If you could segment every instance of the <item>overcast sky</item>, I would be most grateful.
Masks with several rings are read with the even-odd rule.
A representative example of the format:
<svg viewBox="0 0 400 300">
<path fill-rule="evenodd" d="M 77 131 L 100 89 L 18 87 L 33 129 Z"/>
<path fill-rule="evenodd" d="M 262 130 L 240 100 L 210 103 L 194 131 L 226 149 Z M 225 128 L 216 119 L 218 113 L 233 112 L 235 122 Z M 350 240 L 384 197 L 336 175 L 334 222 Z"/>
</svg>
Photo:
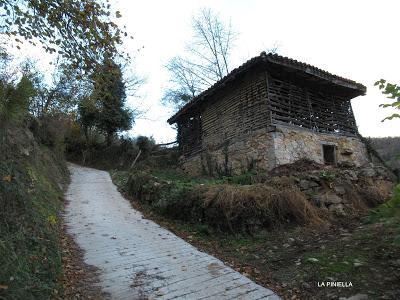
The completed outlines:
<svg viewBox="0 0 400 300">
<path fill-rule="evenodd" d="M 165 122 L 172 112 L 159 103 L 168 81 L 168 75 L 164 67 L 170 58 L 183 51 L 185 42 L 191 40 L 191 18 L 201 7 L 208 7 L 219 13 L 222 20 L 231 21 L 233 27 L 239 34 L 233 53 L 234 68 L 275 44 L 279 45 L 278 54 L 311 64 L 327 71 L 359 82 L 367 86 L 367 95 L 355 98 L 352 102 L 353 108 L 360 133 L 365 136 L 399 136 L 400 120 L 380 122 L 391 111 L 387 109 L 379 108 L 379 104 L 387 100 L 373 85 L 376 80 L 383 78 L 396 83 L 400 83 L 400 59 L 399 21 L 400 1 L 341 1 L 318 1 L 216 0 L 211 1 L 157 0 L 136 1 L 114 0 L 115 9 L 120 9 L 123 15 L 121 22 L 126 25 L 129 32 L 135 37 L 126 47 L 132 52 L 144 45 L 143 50 L 136 54 L 136 66 L 138 71 L 147 78 L 147 84 L 142 88 L 143 103 L 149 109 L 145 119 L 137 120 L 131 134 L 153 135 L 160 143 L 174 140 L 176 132 Z M 130 105 L 135 105 L 135 101 L 131 98 Z"/>
<path fill-rule="evenodd" d="M 168 75 L 165 66 L 170 58 L 183 52 L 185 44 L 192 38 L 191 22 L 192 16 L 202 8 L 207 7 L 220 14 L 221 19 L 232 23 L 233 29 L 239 34 L 232 53 L 233 69 L 269 48 L 278 45 L 278 54 L 310 64 L 334 74 L 354 80 L 367 86 L 367 95 L 358 97 L 352 100 L 353 108 L 360 133 L 365 136 L 400 136 L 400 120 L 380 122 L 384 117 L 391 114 L 394 110 L 380 108 L 379 104 L 390 101 L 372 84 L 380 78 L 384 78 L 393 83 L 400 83 L 400 52 L 399 23 L 400 1 L 396 0 L 365 1 L 359 0 L 312 1 L 284 0 L 275 1 L 263 0 L 190 0 L 148 0 L 144 1 L 124 0 L 110 0 L 115 10 L 120 10 L 123 16 L 119 21 L 134 38 L 125 44 L 126 51 L 135 57 L 134 70 L 148 80 L 140 91 L 141 99 L 129 98 L 128 105 L 132 106 L 143 105 L 147 112 L 143 118 L 137 120 L 129 134 L 153 136 L 158 142 L 167 142 L 176 140 L 176 132 L 166 121 L 173 113 L 172 109 L 163 106 L 160 101 L 168 83 Z M 34 56 L 50 61 L 40 48 L 24 50 Z M 136 50 L 144 46 L 140 52 Z"/>
</svg>

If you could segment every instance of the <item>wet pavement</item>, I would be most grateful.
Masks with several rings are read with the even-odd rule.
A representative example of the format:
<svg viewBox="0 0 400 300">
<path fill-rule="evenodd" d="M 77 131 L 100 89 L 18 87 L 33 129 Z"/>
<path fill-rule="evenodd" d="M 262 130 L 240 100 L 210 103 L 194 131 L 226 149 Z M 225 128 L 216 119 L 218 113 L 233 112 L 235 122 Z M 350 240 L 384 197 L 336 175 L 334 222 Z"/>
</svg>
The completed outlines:
<svg viewBox="0 0 400 300">
<path fill-rule="evenodd" d="M 68 204 L 66 208 L 65 217 L 69 233 L 73 235 L 77 243 L 85 252 L 84 259 L 87 264 L 95 266 L 100 269 L 100 285 L 104 292 L 108 293 L 112 299 L 255 299 L 281 299 L 270 290 L 260 286 L 241 274 L 226 266 L 219 260 L 197 249 L 172 233 L 153 222 L 144 218 L 141 213 L 132 208 L 128 200 L 124 199 L 112 182 L 107 172 L 75 165 L 69 164 L 72 180 L 66 194 Z"/>
</svg>

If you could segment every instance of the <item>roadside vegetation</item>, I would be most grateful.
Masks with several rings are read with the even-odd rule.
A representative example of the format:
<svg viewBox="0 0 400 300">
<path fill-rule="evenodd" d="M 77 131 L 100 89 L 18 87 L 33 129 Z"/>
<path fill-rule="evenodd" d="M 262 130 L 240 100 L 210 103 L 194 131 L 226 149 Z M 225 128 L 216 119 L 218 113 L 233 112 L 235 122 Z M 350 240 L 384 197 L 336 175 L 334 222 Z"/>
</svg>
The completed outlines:
<svg viewBox="0 0 400 300">
<path fill-rule="evenodd" d="M 223 231 L 251 233 L 261 228 L 274 228 L 284 225 L 321 225 L 328 222 L 332 215 L 355 215 L 359 212 L 375 206 L 387 200 L 390 196 L 392 186 L 393 175 L 384 168 L 364 170 L 354 170 L 327 168 L 318 165 L 316 170 L 301 170 L 302 166 L 312 165 L 311 162 L 301 161 L 296 164 L 275 170 L 276 175 L 270 176 L 261 172 L 251 171 L 237 176 L 206 177 L 193 178 L 177 170 L 176 163 L 166 168 L 148 167 L 145 160 L 133 170 L 112 171 L 112 175 L 115 181 L 125 193 L 133 197 L 157 213 L 171 218 L 194 223 L 202 223 Z"/>
<path fill-rule="evenodd" d="M 0 256 L 0 298 L 11 299 L 45 299 L 57 295 L 60 289 L 60 280 L 62 273 L 61 252 L 59 248 L 60 212 L 62 208 L 62 184 L 66 183 L 68 177 L 64 160 L 52 149 L 36 141 L 30 130 L 26 126 L 17 130 L 9 128 L 3 138 L 0 148 L 2 155 L 0 167 Z"/>
<path fill-rule="evenodd" d="M 144 159 L 132 170 L 111 170 L 113 180 L 124 194 L 131 199 L 133 206 L 143 212 L 146 217 L 153 219 L 201 249 L 218 257 L 231 267 L 261 284 L 271 288 L 285 299 L 334 299 L 366 293 L 371 299 L 395 299 L 399 297 L 397 283 L 400 278 L 400 247 L 399 238 L 400 186 L 392 193 L 393 185 L 386 183 L 385 172 L 373 174 L 369 171 L 325 168 L 304 170 L 305 162 L 277 170 L 272 178 L 253 171 L 236 176 L 224 176 L 217 178 L 203 177 L 193 178 L 173 169 L 174 162 L 168 167 L 158 168 L 153 165 L 149 167 Z M 317 195 L 329 191 L 340 191 L 339 196 L 347 202 L 343 211 L 331 210 L 316 202 Z M 351 282 L 352 287 L 334 288 L 320 288 L 318 282 Z M 356 183 L 348 178 L 355 175 L 350 171 L 354 171 L 357 177 Z"/>
<path fill-rule="evenodd" d="M 400 279 L 400 186 L 392 194 L 394 177 L 385 168 L 367 169 L 336 169 L 313 165 L 306 161 L 279 169 L 271 177 L 253 170 L 239 175 L 189 177 L 177 170 L 179 148 L 157 145 L 152 138 L 123 136 L 122 132 L 129 130 L 141 111 L 141 107 L 126 108 L 127 97 L 134 95 L 144 80 L 128 71 L 130 58 L 119 49 L 126 34 L 112 20 L 121 16 L 120 11 L 113 11 L 106 1 L 20 1 L 16 3 L 0 0 L 0 9 L 4 16 L 1 39 L 0 58 L 0 299 L 74 299 L 87 296 L 82 285 L 95 282 L 94 276 L 88 279 L 80 250 L 66 233 L 62 222 L 63 190 L 69 179 L 65 160 L 110 171 L 114 181 L 135 207 L 195 245 L 219 257 L 229 265 L 288 299 L 335 298 L 363 292 L 372 297 L 400 298 L 398 283 Z M 171 74 L 171 82 L 163 97 L 164 102 L 179 107 L 229 72 L 229 55 L 235 33 L 209 10 L 203 10 L 194 20 L 195 42 L 199 47 L 191 48 L 187 56 L 172 58 L 167 67 Z M 48 54 L 56 54 L 51 80 L 45 79 L 36 62 L 27 59 L 20 65 L 9 52 L 21 48 L 22 43 L 39 44 Z M 321 290 L 314 284 L 320 281 L 352 281 L 352 289 Z M 393 157 L 398 143 L 388 140 L 391 147 L 382 147 L 382 151 L 392 149 L 384 159 L 394 166 L 398 159 Z M 207 36 L 217 34 L 220 38 L 218 48 L 205 49 Z M 381 82 L 382 89 L 386 86 L 386 94 L 398 98 L 398 86 Z M 200 51 L 209 63 L 192 60 Z M 92 288 L 94 299 L 102 293 Z M 397 101 L 390 105 L 399 108 Z"/>
<path fill-rule="evenodd" d="M 270 175 L 252 170 L 239 175 L 212 177 L 205 174 L 199 177 L 192 177 L 179 170 L 176 149 L 160 148 L 153 144 L 148 155 L 137 160 L 133 168 L 128 162 L 120 164 L 118 168 L 108 169 L 114 182 L 136 208 L 152 219 L 201 249 L 218 257 L 228 265 L 259 283 L 272 289 L 285 299 L 334 299 L 362 294 L 368 295 L 370 299 L 395 299 L 399 297 L 398 286 L 400 275 L 399 212 L 400 186 L 393 190 L 396 177 L 384 167 L 370 168 L 332 168 L 305 161 L 276 168 Z M 332 288 L 322 288 L 317 285 L 323 282 L 347 282 L 352 287 Z M 339 197 L 343 202 L 337 204 Z"/>
<path fill-rule="evenodd" d="M 75 299 L 87 296 L 79 285 L 92 282 L 96 279 L 85 277 L 85 266 L 82 260 L 82 254 L 66 232 L 62 220 L 63 205 L 63 193 L 69 177 L 65 159 L 66 144 L 72 147 L 71 136 L 77 127 L 85 140 L 85 152 L 92 131 L 97 130 L 106 142 L 111 143 L 119 131 L 130 129 L 135 113 L 125 107 L 127 85 L 134 89 L 142 82 L 138 77 L 126 75 L 130 60 L 129 55 L 120 50 L 123 39 L 129 35 L 112 21 L 121 16 L 120 11 L 114 11 L 106 1 L 0 1 L 0 11 L 2 16 L 0 34 L 0 256 L 0 299 Z M 46 67 L 26 56 L 28 51 L 19 51 L 30 46 L 41 48 L 52 61 L 52 66 Z M 99 292 L 92 288 L 92 294 Z"/>
</svg>

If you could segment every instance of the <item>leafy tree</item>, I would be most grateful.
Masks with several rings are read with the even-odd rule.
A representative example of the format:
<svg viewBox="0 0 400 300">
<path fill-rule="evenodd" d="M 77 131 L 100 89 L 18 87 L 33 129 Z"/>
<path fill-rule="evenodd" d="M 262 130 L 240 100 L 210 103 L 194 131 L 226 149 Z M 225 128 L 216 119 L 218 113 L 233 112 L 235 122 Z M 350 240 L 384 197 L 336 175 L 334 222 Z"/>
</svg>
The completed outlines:
<svg viewBox="0 0 400 300">
<path fill-rule="evenodd" d="M 79 118 L 78 121 L 81 126 L 83 130 L 85 135 L 86 141 L 87 143 L 89 140 L 89 133 L 96 127 L 97 123 L 98 110 L 97 109 L 95 103 L 90 97 L 85 97 L 87 98 L 82 99 L 78 106 L 78 114 Z"/>
<path fill-rule="evenodd" d="M 38 43 L 49 53 L 58 53 L 73 65 L 74 69 L 93 70 L 96 65 L 101 62 L 104 52 L 114 55 L 118 53 L 118 45 L 122 44 L 122 36 L 128 36 L 126 32 L 120 29 L 111 19 L 113 14 L 108 0 L 103 1 L 97 0 L 66 1 L 62 0 L 0 0 L 0 32 L 14 38 L 16 42 L 20 43 L 25 40 L 34 45 Z M 121 15 L 118 10 L 115 15 L 118 19 Z"/>
<path fill-rule="evenodd" d="M 3 127 L 6 122 L 19 119 L 28 113 L 28 107 L 30 99 L 35 96 L 36 92 L 31 80 L 28 75 L 23 75 L 20 81 L 14 86 L 0 81 L 0 92 L 1 96 L 0 103 L 0 127 Z"/>
<path fill-rule="evenodd" d="M 90 97 L 79 106 L 80 111 L 81 123 L 86 129 L 92 126 L 96 126 L 96 128 L 105 133 L 107 137 L 107 145 L 111 144 L 112 138 L 117 132 L 130 129 L 133 122 L 133 113 L 129 109 L 125 108 L 126 96 L 125 87 L 120 66 L 114 62 L 111 58 L 106 57 L 101 65 L 96 71 L 92 77 L 93 83 L 93 91 Z"/>
<path fill-rule="evenodd" d="M 396 100 L 391 103 L 387 104 L 381 104 L 380 106 L 385 108 L 387 107 L 391 107 L 400 110 L 400 87 L 399 85 L 386 82 L 386 80 L 382 79 L 375 83 L 375 87 L 376 85 L 381 90 L 383 94 L 388 95 L 388 97 L 387 98 Z M 393 114 L 387 117 L 383 120 L 382 121 L 388 120 L 392 120 L 394 118 L 400 118 L 400 113 L 393 113 Z"/>
<path fill-rule="evenodd" d="M 135 140 L 136 146 L 138 147 L 142 154 L 142 157 L 147 158 L 150 154 L 155 145 L 155 142 L 153 138 L 151 136 L 150 138 L 145 136 L 137 136 Z"/>
<path fill-rule="evenodd" d="M 42 85 L 38 94 L 30 103 L 30 112 L 34 115 L 38 117 L 50 114 L 62 113 L 69 114 L 75 111 L 82 100 L 90 95 L 93 86 L 86 76 L 78 79 L 76 77 L 75 71 L 69 65 L 62 61 L 61 63 L 57 64 L 54 72 L 52 75 L 52 80 L 51 84 L 44 84 Z M 32 71 L 36 69 L 31 66 Z"/>
<path fill-rule="evenodd" d="M 198 15 L 193 18 L 192 28 L 194 35 L 193 40 L 186 45 L 186 52 L 184 56 L 177 56 L 171 59 L 167 65 L 167 68 L 171 75 L 171 86 L 164 94 L 163 101 L 172 103 L 178 107 L 183 105 L 205 89 L 228 74 L 230 70 L 230 55 L 234 44 L 235 36 L 230 24 L 226 24 L 221 21 L 218 15 L 213 12 L 209 9 L 202 9 Z"/>
<path fill-rule="evenodd" d="M 20 119 L 28 113 L 29 102 L 37 95 L 37 90 L 35 84 L 35 76 L 27 70 L 23 70 L 21 78 L 17 81 L 14 71 L 9 71 L 10 67 L 9 65 L 11 58 L 5 51 L 0 49 L 0 126 L 2 129 L 7 122 Z"/>
</svg>

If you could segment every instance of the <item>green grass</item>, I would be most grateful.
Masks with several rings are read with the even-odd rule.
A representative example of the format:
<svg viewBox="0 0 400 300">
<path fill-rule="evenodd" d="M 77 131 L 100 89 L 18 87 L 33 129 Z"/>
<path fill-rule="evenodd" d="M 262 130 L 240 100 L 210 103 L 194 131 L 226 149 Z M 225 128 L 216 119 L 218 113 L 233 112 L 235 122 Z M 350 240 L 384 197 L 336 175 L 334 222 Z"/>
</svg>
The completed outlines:
<svg viewBox="0 0 400 300">
<path fill-rule="evenodd" d="M 223 176 L 219 178 L 205 177 L 207 176 L 199 177 L 192 177 L 182 172 L 176 170 L 172 168 L 166 169 L 152 169 L 149 173 L 154 176 L 161 180 L 170 181 L 178 183 L 189 183 L 194 185 L 199 184 L 211 185 L 214 184 L 230 184 L 245 185 L 253 183 L 253 178 L 258 174 L 252 171 L 237 175 L 227 176 Z M 114 170 L 110 172 L 119 176 L 126 177 L 127 171 L 120 171 Z"/>
<path fill-rule="evenodd" d="M 386 226 L 395 228 L 396 234 L 393 240 L 393 244 L 400 245 L 400 184 L 395 187 L 394 192 L 392 199 L 382 204 L 375 209 L 370 212 L 370 213 L 364 220 L 365 223 L 374 223 L 381 222 Z"/>
<path fill-rule="evenodd" d="M 319 176 L 321 179 L 326 181 L 329 182 L 333 181 L 336 177 L 337 176 L 333 173 L 328 171 L 322 171 Z"/>
<path fill-rule="evenodd" d="M 400 185 L 397 185 L 394 191 L 394 195 L 391 200 L 387 201 L 387 202 L 382 204 L 376 209 L 371 212 L 367 219 L 367 221 L 371 222 L 384 221 L 400 221 Z"/>
<path fill-rule="evenodd" d="M 204 186 L 223 184 L 231 184 L 235 185 L 250 184 L 255 173 L 250 172 L 235 176 L 225 176 L 220 178 L 202 177 L 193 178 L 184 173 L 170 168 L 168 169 L 136 170 L 132 172 L 127 171 L 115 170 L 110 171 L 113 181 L 123 190 L 132 196 L 136 197 L 142 204 L 146 205 L 151 209 L 162 215 L 167 215 L 174 218 L 189 221 L 191 218 L 196 223 L 196 216 L 200 218 L 201 203 L 194 198 L 194 189 Z M 176 207 L 180 207 L 180 211 L 177 211 Z"/>
<path fill-rule="evenodd" d="M 302 262 L 310 266 L 312 265 L 318 267 L 318 274 L 323 277 L 334 276 L 346 275 L 348 276 L 355 272 L 365 263 L 366 259 L 363 253 L 349 253 L 345 252 L 339 253 L 336 251 L 332 252 L 330 251 L 321 251 L 319 252 L 312 252 L 305 254 L 302 258 Z M 360 264 L 359 266 L 356 264 Z"/>
</svg>

